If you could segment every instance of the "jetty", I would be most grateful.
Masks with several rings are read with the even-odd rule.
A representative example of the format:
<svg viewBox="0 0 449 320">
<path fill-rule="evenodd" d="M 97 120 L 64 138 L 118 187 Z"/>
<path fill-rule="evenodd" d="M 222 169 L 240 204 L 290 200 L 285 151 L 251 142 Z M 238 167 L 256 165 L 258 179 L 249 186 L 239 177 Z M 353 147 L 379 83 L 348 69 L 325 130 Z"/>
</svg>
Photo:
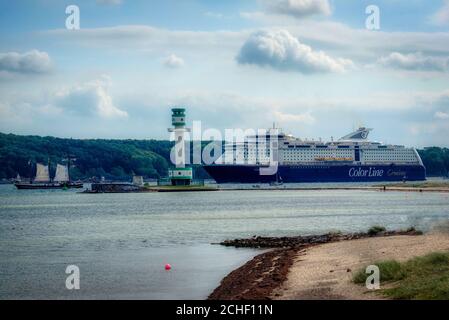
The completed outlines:
<svg viewBox="0 0 449 320">
<path fill-rule="evenodd" d="M 176 186 L 169 185 L 165 186 L 142 186 L 129 183 L 93 183 L 90 189 L 85 189 L 82 193 L 92 194 L 113 193 L 139 193 L 162 192 L 197 192 L 216 191 L 220 190 L 217 187 L 196 185 Z"/>
</svg>

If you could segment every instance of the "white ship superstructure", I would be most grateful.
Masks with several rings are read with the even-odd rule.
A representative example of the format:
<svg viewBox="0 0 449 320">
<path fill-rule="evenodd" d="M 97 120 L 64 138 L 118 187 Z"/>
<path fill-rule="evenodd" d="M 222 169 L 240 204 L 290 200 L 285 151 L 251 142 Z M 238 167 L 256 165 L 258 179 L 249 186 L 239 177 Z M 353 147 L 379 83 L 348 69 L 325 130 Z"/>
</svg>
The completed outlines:
<svg viewBox="0 0 449 320">
<path fill-rule="evenodd" d="M 216 160 L 214 165 L 204 167 L 215 180 L 227 182 L 244 182 L 273 181 L 275 177 L 268 177 L 254 174 L 259 168 L 275 164 L 280 167 L 275 176 L 281 176 L 284 181 L 301 182 L 328 181 L 421 180 L 425 180 L 425 169 L 418 153 L 415 148 L 372 141 L 367 140 L 372 129 L 362 127 L 357 130 L 335 141 L 324 142 L 320 140 L 301 139 L 283 133 L 275 128 L 267 130 L 264 134 L 250 135 L 243 142 L 226 144 L 222 156 Z"/>
<path fill-rule="evenodd" d="M 269 129 L 265 137 L 255 136 L 247 137 L 247 141 L 239 144 L 226 144 L 224 154 L 215 162 L 218 164 L 248 164 L 267 165 L 274 160 L 272 156 L 274 150 L 270 144 L 270 139 L 274 140 L 277 135 L 278 149 L 278 161 L 280 165 L 309 164 L 313 164 L 331 162 L 342 162 L 358 164 L 422 164 L 421 160 L 415 148 L 407 148 L 401 145 L 392 145 L 369 141 L 368 136 L 372 129 L 361 127 L 356 131 L 337 140 L 325 143 L 318 140 L 305 140 L 281 133 L 270 136 L 275 129 Z"/>
</svg>

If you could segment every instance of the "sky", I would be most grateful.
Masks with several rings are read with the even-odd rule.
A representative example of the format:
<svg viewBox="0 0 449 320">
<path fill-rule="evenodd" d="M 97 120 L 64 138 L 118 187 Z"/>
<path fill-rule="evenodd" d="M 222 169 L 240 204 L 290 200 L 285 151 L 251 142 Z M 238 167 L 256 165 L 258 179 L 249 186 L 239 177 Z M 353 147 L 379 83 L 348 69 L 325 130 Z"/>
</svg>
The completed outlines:
<svg viewBox="0 0 449 320">
<path fill-rule="evenodd" d="M 338 138 L 361 126 L 373 128 L 372 139 L 380 142 L 418 147 L 431 146 L 449 146 L 449 0 L 240 0 L 213 1 L 209 0 L 165 0 L 161 1 L 117 0 L 62 1 L 58 0 L 0 0 L 0 132 L 7 133 L 78 138 L 169 139 L 170 107 L 182 106 L 187 108 L 188 124 L 199 120 L 203 129 L 268 128 L 275 122 L 286 132 L 302 138 Z M 79 10 L 79 29 L 67 29 L 65 20 L 74 21 L 65 8 L 75 4 Z M 372 4 L 379 9 L 378 28 L 372 28 L 372 11 L 365 12 Z"/>
</svg>

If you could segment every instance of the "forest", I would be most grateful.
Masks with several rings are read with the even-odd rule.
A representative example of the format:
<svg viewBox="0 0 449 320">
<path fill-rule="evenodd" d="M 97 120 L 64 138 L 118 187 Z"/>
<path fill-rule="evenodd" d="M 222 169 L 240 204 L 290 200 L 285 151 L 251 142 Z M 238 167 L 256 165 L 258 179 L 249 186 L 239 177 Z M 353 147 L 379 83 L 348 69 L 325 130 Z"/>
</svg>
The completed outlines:
<svg viewBox="0 0 449 320">
<path fill-rule="evenodd" d="M 116 140 L 94 139 L 70 139 L 50 137 L 24 136 L 0 133 L 0 179 L 6 179 L 15 178 L 19 173 L 21 177 L 29 177 L 32 172 L 33 164 L 37 162 L 44 163 L 50 163 L 51 171 L 55 168 L 57 163 L 64 163 L 64 159 L 70 156 L 75 159 L 70 171 L 73 180 L 105 177 L 110 180 L 129 180 L 133 173 L 148 178 L 158 179 L 167 175 L 167 170 L 170 165 L 170 153 L 173 143 L 169 141 L 159 140 Z M 426 167 L 428 176 L 448 176 L 449 170 L 449 148 L 430 147 L 418 150 Z M 196 165 L 195 172 L 197 178 L 207 178 L 207 173 Z"/>
<path fill-rule="evenodd" d="M 73 158 L 70 171 L 71 178 L 75 180 L 104 177 L 107 179 L 124 180 L 130 179 L 132 173 L 150 178 L 158 178 L 166 175 L 169 166 L 170 152 L 172 145 L 170 141 L 140 140 L 67 139 L 50 137 L 28 136 L 22 136 L 0 133 L 0 179 L 16 177 L 18 173 L 22 177 L 29 177 L 33 170 L 33 164 L 37 162 L 49 164 L 52 172 L 58 163 L 63 163 L 69 156 Z"/>
</svg>

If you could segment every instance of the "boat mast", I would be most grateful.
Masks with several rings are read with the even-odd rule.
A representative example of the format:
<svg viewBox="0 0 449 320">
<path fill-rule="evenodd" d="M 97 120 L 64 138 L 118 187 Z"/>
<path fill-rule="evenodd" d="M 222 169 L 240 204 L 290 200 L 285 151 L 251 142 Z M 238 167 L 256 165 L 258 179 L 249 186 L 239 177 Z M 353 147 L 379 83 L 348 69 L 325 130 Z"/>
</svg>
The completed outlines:
<svg viewBox="0 0 449 320">
<path fill-rule="evenodd" d="M 50 183 L 53 182 L 53 179 L 51 179 L 50 170 L 50 157 L 48 157 L 48 161 L 47 166 L 48 170 L 49 180 Z"/>
<path fill-rule="evenodd" d="M 32 162 L 31 158 L 28 162 L 29 170 L 29 180 L 30 184 L 31 184 L 33 180 L 32 178 L 33 174 L 32 169 L 33 169 Z"/>
<path fill-rule="evenodd" d="M 67 172 L 69 183 L 71 180 L 70 175 L 70 171 L 71 163 L 77 160 L 74 155 L 67 154 L 66 159 L 63 159 L 67 161 Z"/>
</svg>

